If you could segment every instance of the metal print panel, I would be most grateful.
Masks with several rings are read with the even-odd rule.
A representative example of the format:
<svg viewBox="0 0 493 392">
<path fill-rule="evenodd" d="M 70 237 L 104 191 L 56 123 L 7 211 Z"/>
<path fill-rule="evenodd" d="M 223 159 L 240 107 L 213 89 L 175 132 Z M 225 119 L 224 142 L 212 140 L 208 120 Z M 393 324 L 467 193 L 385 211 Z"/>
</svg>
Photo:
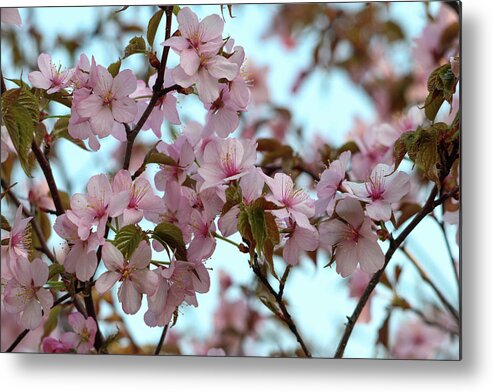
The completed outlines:
<svg viewBox="0 0 493 392">
<path fill-rule="evenodd" d="M 1 8 L 1 351 L 61 354 L 113 354 L 460 360 L 460 12 L 460 2 L 362 2 L 342 3 L 267 4 Z"/>
</svg>

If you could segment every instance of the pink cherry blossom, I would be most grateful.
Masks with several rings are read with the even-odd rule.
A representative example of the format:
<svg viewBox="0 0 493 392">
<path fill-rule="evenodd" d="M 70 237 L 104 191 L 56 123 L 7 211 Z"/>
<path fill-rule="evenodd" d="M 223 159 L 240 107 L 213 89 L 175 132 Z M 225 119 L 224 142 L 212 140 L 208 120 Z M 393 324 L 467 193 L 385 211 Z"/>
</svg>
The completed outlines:
<svg viewBox="0 0 493 392">
<path fill-rule="evenodd" d="M 160 169 L 156 174 L 154 180 L 158 190 L 164 191 L 168 182 L 175 181 L 181 185 L 186 179 L 188 174 L 194 166 L 195 154 L 192 146 L 189 142 L 186 136 L 182 134 L 171 144 L 160 141 L 156 147 L 157 151 L 163 153 L 171 158 L 176 164 L 160 165 Z"/>
<path fill-rule="evenodd" d="M 228 87 L 223 85 L 220 90 L 218 98 L 210 104 L 205 105 L 208 110 L 204 131 L 207 134 L 211 134 L 214 132 L 220 137 L 225 138 L 237 128 L 239 123 L 239 118 L 238 113 L 242 108 L 233 100 Z"/>
<path fill-rule="evenodd" d="M 20 26 L 22 25 L 22 22 L 18 8 L 1 8 L 0 11 L 0 20 L 2 23 Z"/>
<path fill-rule="evenodd" d="M 68 131 L 71 136 L 77 139 L 84 140 L 89 139 L 89 146 L 95 151 L 99 150 L 100 146 L 97 136 L 103 137 L 108 136 L 94 131 L 91 125 L 90 118 L 81 116 L 78 111 L 80 103 L 90 96 L 91 92 L 88 88 L 83 88 L 74 90 L 71 111 L 71 115 L 68 126 Z"/>
<path fill-rule="evenodd" d="M 103 245 L 102 258 L 104 264 L 108 270 L 99 277 L 96 282 L 96 290 L 101 294 L 112 288 L 118 280 L 122 282 L 118 290 L 118 298 L 122 305 L 124 312 L 128 314 L 134 314 L 140 309 L 143 294 L 151 295 L 155 292 L 158 281 L 156 274 L 149 270 L 149 266 L 152 252 L 150 246 L 147 242 L 142 241 L 136 250 L 134 251 L 129 260 L 125 260 L 121 252 L 112 244 L 107 242 Z"/>
<path fill-rule="evenodd" d="M 204 162 L 198 170 L 198 172 L 204 181 L 200 190 L 204 190 L 211 187 L 216 187 L 227 184 L 231 181 L 239 179 L 253 169 L 256 158 L 256 142 L 252 140 L 226 139 L 215 139 L 208 143 L 204 151 Z"/>
<path fill-rule="evenodd" d="M 157 138 L 162 138 L 161 128 L 165 119 L 171 123 L 177 125 L 181 123 L 177 110 L 177 99 L 173 92 L 170 92 L 160 97 L 155 107 L 145 122 L 142 128 L 144 130 L 152 129 Z M 138 109 L 136 118 L 141 118 L 149 103 L 157 77 L 157 73 L 150 77 L 148 82 L 149 86 L 148 88 L 144 81 L 137 81 L 137 88 L 130 96 L 130 98 L 136 99 Z M 165 73 L 164 88 L 170 87 L 175 83 L 170 70 L 166 69 Z"/>
<path fill-rule="evenodd" d="M 128 192 L 113 193 L 108 177 L 104 174 L 92 176 L 87 185 L 87 194 L 75 193 L 71 199 L 71 209 L 66 212 L 67 216 L 78 228 L 78 234 L 81 240 L 87 240 L 90 234 L 92 227 L 96 225 L 96 232 L 99 238 L 103 238 L 107 221 L 109 216 L 114 217 L 121 215 L 123 211 L 128 205 L 130 200 L 130 196 Z"/>
<path fill-rule="evenodd" d="M 148 297 L 149 308 L 144 317 L 146 324 L 150 326 L 164 326 L 170 322 L 173 313 L 184 301 L 196 307 L 198 304 L 195 293 L 205 293 L 209 291 L 210 285 L 210 279 L 209 274 L 203 263 L 199 262 L 189 262 L 173 260 L 168 268 L 163 268 L 154 271 L 159 280 L 158 287 L 155 293 Z"/>
<path fill-rule="evenodd" d="M 235 104 L 241 111 L 246 111 L 248 106 L 250 102 L 251 94 L 248 84 L 251 81 L 246 79 L 250 75 L 247 73 L 241 72 L 241 67 L 243 66 L 245 59 L 245 52 L 243 47 L 239 46 L 235 46 L 233 52 L 229 58 L 229 61 L 235 63 L 240 71 L 236 77 L 236 78 L 229 82 L 229 90 L 231 97 L 231 99 Z"/>
<path fill-rule="evenodd" d="M 160 197 L 155 195 L 148 180 L 144 178 L 139 178 L 134 181 L 132 180 L 130 172 L 126 170 L 120 170 L 115 176 L 113 180 L 112 189 L 114 194 L 128 193 L 129 197 L 128 203 L 123 210 L 122 218 L 118 218 L 122 226 L 139 223 L 144 217 L 151 221 L 156 215 L 164 212 L 164 206 Z"/>
<path fill-rule="evenodd" d="M 55 211 L 55 206 L 53 200 L 49 194 L 50 190 L 46 181 L 33 181 L 33 184 L 29 187 L 28 196 L 29 202 L 42 210 Z"/>
<path fill-rule="evenodd" d="M 177 84 L 183 87 L 187 87 L 196 84 L 200 99 L 205 103 L 211 103 L 219 97 L 219 79 L 226 78 L 229 82 L 237 76 L 239 69 L 237 65 L 218 54 L 223 42 L 221 37 L 224 26 L 223 20 L 217 15 L 210 15 L 200 22 L 195 14 L 187 6 L 179 11 L 178 17 L 180 36 L 171 37 L 162 44 L 168 46 L 180 54 L 180 63 L 173 71 L 173 76 Z"/>
<path fill-rule="evenodd" d="M 273 195 L 269 195 L 265 198 L 274 203 L 282 209 L 273 210 L 273 214 L 279 219 L 283 219 L 291 217 L 297 224 L 306 228 L 310 228 L 309 218 L 313 216 L 315 211 L 314 202 L 306 192 L 301 189 L 295 188 L 293 181 L 289 175 L 282 173 L 276 173 L 274 178 L 265 175 L 265 180 Z"/>
<path fill-rule="evenodd" d="M 362 270 L 367 273 L 374 273 L 383 267 L 385 261 L 383 252 L 377 242 L 377 235 L 371 230 L 371 220 L 366 217 L 359 201 L 352 198 L 346 198 L 339 201 L 336 206 L 335 210 L 340 219 L 333 219 L 321 223 L 319 227 L 320 241 L 324 245 L 335 248 L 335 252 L 336 270 L 341 276 L 346 277 L 353 273 L 359 263 Z"/>
<path fill-rule="evenodd" d="M 77 226 L 68 218 L 66 214 L 57 217 L 53 228 L 59 236 L 68 241 L 69 245 L 68 251 L 64 258 L 63 263 L 66 272 L 76 274 L 77 279 L 84 282 L 89 281 L 96 271 L 98 261 L 96 253 L 99 246 L 104 244 L 105 240 L 98 238 L 96 233 L 91 232 L 86 240 L 80 240 Z"/>
<path fill-rule="evenodd" d="M 60 340 L 63 345 L 67 347 L 71 347 L 77 351 L 77 353 L 89 353 L 93 347 L 97 330 L 97 326 L 95 320 L 91 317 L 85 318 L 82 314 L 77 312 L 78 313 L 71 313 L 68 317 L 68 321 L 74 332 L 67 332 L 63 334 Z"/>
<path fill-rule="evenodd" d="M 283 257 L 286 262 L 291 265 L 297 265 L 300 260 L 302 251 L 312 251 L 316 250 L 319 244 L 319 234 L 315 227 L 310 225 L 306 227 L 298 225 L 290 219 L 286 219 L 288 233 L 286 236 L 287 240 L 283 249 Z"/>
<path fill-rule="evenodd" d="M 1 163 L 4 163 L 8 158 L 10 154 L 15 154 L 16 152 L 11 139 L 9 135 L 6 127 L 2 125 L 0 129 L 1 129 L 1 139 L 0 143 L 1 149 L 0 155 L 1 159 Z"/>
<path fill-rule="evenodd" d="M 46 337 L 42 339 L 41 348 L 44 353 L 68 353 L 72 351 L 73 347 L 71 343 L 67 343 L 67 344 L 58 339 L 51 337 Z"/>
<path fill-rule="evenodd" d="M 391 218 L 392 212 L 392 203 L 397 203 L 407 194 L 410 188 L 410 184 L 409 175 L 401 171 L 393 172 L 393 167 L 383 164 L 378 164 L 373 170 L 368 181 L 362 184 L 348 181 L 344 182 L 345 187 L 358 199 L 367 203 L 366 210 L 369 217 L 378 221 L 382 220 L 387 221 Z"/>
<path fill-rule="evenodd" d="M 137 103 L 128 96 L 134 92 L 137 86 L 137 81 L 131 70 L 122 70 L 114 79 L 105 67 L 98 65 L 97 68 L 96 80 L 94 86 L 93 93 L 79 103 L 78 108 L 78 112 L 80 116 L 90 118 L 90 123 L 94 132 L 102 138 L 116 132 L 114 128 L 121 129 L 124 123 L 129 123 L 133 122 L 137 114 Z"/>
<path fill-rule="evenodd" d="M 337 198 L 337 192 L 341 186 L 344 179 L 345 179 L 347 167 L 351 157 L 351 152 L 345 151 L 340 155 L 338 159 L 333 161 L 330 165 L 328 169 L 324 170 L 321 175 L 320 180 L 317 184 L 316 188 L 318 199 L 315 203 L 316 214 L 319 215 L 326 211 L 329 217 L 333 214 L 334 209 Z"/>
<path fill-rule="evenodd" d="M 438 350 L 445 340 L 446 336 L 443 331 L 428 325 L 417 319 L 413 319 L 400 324 L 399 329 L 395 337 L 391 350 L 392 357 L 396 359 L 434 359 Z"/>
<path fill-rule="evenodd" d="M 31 236 L 29 223 L 33 217 L 23 218 L 23 208 L 21 204 L 17 209 L 13 224 L 10 232 L 2 231 L 2 244 L 4 240 L 8 240 L 8 245 L 1 245 L 2 253 L 2 259 L 5 259 L 9 268 L 12 273 L 15 273 L 18 259 L 23 258 L 27 258 L 31 247 Z"/>
<path fill-rule="evenodd" d="M 6 311 L 12 314 L 20 314 L 20 325 L 24 328 L 31 329 L 35 329 L 41 324 L 43 313 L 48 314 L 53 304 L 53 297 L 50 291 L 42 287 L 47 282 L 49 273 L 48 265 L 38 258 L 30 262 L 25 258 L 20 258 L 13 279 L 9 281 L 5 289 L 4 296 L 4 304 Z"/>
<path fill-rule="evenodd" d="M 196 210 L 192 212 L 190 224 L 193 234 L 193 238 L 187 251 L 188 255 L 191 260 L 203 260 L 209 258 L 215 250 L 216 245 L 216 241 L 213 235 L 216 229 L 214 221 L 208 217 Z"/>
<path fill-rule="evenodd" d="M 47 90 L 48 95 L 58 92 L 68 86 L 72 77 L 74 70 L 59 71 L 52 62 L 50 55 L 43 53 L 38 56 L 38 66 L 40 71 L 31 72 L 28 77 L 31 84 L 35 87 Z"/>
</svg>

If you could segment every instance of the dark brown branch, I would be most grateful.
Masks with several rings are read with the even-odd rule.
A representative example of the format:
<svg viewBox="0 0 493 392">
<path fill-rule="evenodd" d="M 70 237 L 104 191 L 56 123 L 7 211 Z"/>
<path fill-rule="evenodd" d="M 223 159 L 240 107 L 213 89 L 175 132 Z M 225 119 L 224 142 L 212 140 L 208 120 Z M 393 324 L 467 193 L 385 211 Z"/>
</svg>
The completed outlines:
<svg viewBox="0 0 493 392">
<path fill-rule="evenodd" d="M 301 347 L 306 357 L 311 357 L 311 354 L 304 341 L 299 333 L 297 328 L 291 316 L 286 307 L 282 298 L 283 289 L 278 292 L 276 292 L 268 280 L 263 274 L 258 263 L 257 257 L 255 254 L 252 266 L 252 268 L 255 274 L 259 279 L 265 287 L 275 299 L 283 315 L 276 314 L 288 327 L 292 333 L 293 333 Z"/>
<path fill-rule="evenodd" d="M 42 231 L 38 223 L 35 219 L 32 219 L 30 223 L 33 228 L 40 243 L 40 247 L 39 250 L 45 254 L 52 262 L 57 262 L 53 254 L 48 247 Z M 9 187 L 5 180 L 2 177 L 1 181 L 1 185 L 5 190 L 6 195 L 12 200 L 17 207 L 22 206 L 22 211 L 25 217 L 33 217 L 29 212 L 20 202 Z"/>
<path fill-rule="evenodd" d="M 132 153 L 133 145 L 140 131 L 158 102 L 159 98 L 169 92 L 177 89 L 181 86 L 176 85 L 171 89 L 166 92 L 166 89 L 163 89 L 164 79 L 167 61 L 170 49 L 169 45 L 163 48 L 162 55 L 158 71 L 156 81 L 153 87 L 153 94 L 143 114 L 133 129 L 131 130 L 126 125 L 127 142 L 123 165 L 123 169 L 128 170 Z M 165 35 L 165 40 L 171 37 L 171 29 L 173 10 L 173 5 L 165 7 L 166 20 Z"/>
<path fill-rule="evenodd" d="M 63 214 L 64 210 L 62 202 L 59 193 L 52 171 L 51 166 L 48 160 L 35 141 L 33 140 L 31 147 L 34 154 L 43 172 L 47 182 L 50 192 L 52 198 L 56 209 L 56 213 L 58 216 Z"/>
<path fill-rule="evenodd" d="M 154 355 L 159 355 L 160 353 L 165 340 L 166 335 L 168 330 L 169 324 L 166 324 L 164 328 L 159 341 L 155 349 Z"/>
<path fill-rule="evenodd" d="M 406 227 L 402 232 L 395 240 L 391 242 L 389 248 L 386 252 L 384 266 L 380 270 L 375 273 L 366 288 L 351 316 L 348 319 L 344 333 L 340 341 L 335 354 L 335 358 L 342 358 L 347 344 L 356 323 L 371 294 L 379 282 L 385 270 L 393 255 L 397 249 L 414 229 L 435 207 L 435 198 L 438 193 L 438 187 L 435 185 L 422 209 L 420 211 Z"/>
</svg>

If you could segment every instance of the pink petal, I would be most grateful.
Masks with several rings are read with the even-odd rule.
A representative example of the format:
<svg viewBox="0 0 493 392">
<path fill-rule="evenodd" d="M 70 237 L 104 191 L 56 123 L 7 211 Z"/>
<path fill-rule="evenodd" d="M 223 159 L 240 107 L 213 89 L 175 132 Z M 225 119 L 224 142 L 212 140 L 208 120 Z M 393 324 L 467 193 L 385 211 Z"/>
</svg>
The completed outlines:
<svg viewBox="0 0 493 392">
<path fill-rule="evenodd" d="M 92 94 L 80 102 L 77 107 L 77 111 L 80 116 L 89 118 L 99 113 L 103 107 L 103 103 L 102 99 L 98 95 Z"/>
<path fill-rule="evenodd" d="M 180 31 L 183 37 L 188 39 L 194 36 L 199 30 L 199 23 L 197 15 L 188 7 L 186 7 L 181 9 L 177 16 Z"/>
<path fill-rule="evenodd" d="M 179 36 L 181 37 L 172 37 L 166 40 L 161 44 L 164 46 L 169 46 L 173 49 L 177 51 L 181 51 L 190 47 L 190 45 L 186 38 Z"/>
<path fill-rule="evenodd" d="M 355 229 L 359 227 L 362 223 L 364 219 L 364 212 L 359 201 L 352 198 L 346 198 L 341 200 L 340 200 L 336 207 L 336 213 L 343 219 L 351 225 Z"/>
<path fill-rule="evenodd" d="M 134 121 L 138 111 L 137 104 L 133 99 L 127 97 L 123 97 L 112 101 L 112 107 L 111 111 L 115 120 L 124 123 L 131 123 Z"/>
<path fill-rule="evenodd" d="M 125 208 L 127 208 L 131 198 L 130 193 L 130 189 L 127 191 L 123 191 L 116 194 L 112 197 L 110 202 L 108 206 L 108 212 L 109 216 L 114 217 L 118 216 L 122 214 Z"/>
<path fill-rule="evenodd" d="M 372 274 L 383 268 L 385 261 L 385 257 L 380 247 L 376 241 L 371 241 L 366 238 L 360 238 L 356 247 L 358 254 L 358 258 L 361 268 L 364 272 Z"/>
<path fill-rule="evenodd" d="M 116 272 L 108 271 L 104 273 L 97 279 L 95 287 L 98 292 L 98 293 L 103 294 L 107 291 L 111 289 L 121 277 L 121 274 Z"/>
<path fill-rule="evenodd" d="M 157 288 L 159 279 L 157 275 L 153 272 L 149 270 L 145 269 L 146 270 L 137 270 L 132 273 L 132 282 L 137 290 L 141 293 L 151 295 L 155 293 Z"/>
<path fill-rule="evenodd" d="M 206 103 L 210 103 L 215 101 L 219 96 L 219 84 L 217 78 L 213 77 L 204 67 L 198 71 L 198 77 L 196 83 L 197 88 L 199 97 L 202 102 Z"/>
<path fill-rule="evenodd" d="M 102 248 L 102 259 L 104 264 L 109 271 L 116 271 L 124 266 L 124 259 L 122 253 L 114 245 L 107 241 Z"/>
<path fill-rule="evenodd" d="M 122 304 L 123 311 L 128 314 L 135 314 L 140 309 L 142 298 L 142 294 L 138 292 L 132 282 L 126 279 L 121 285 L 118 291 L 118 298 Z"/>
<path fill-rule="evenodd" d="M 180 65 L 187 75 L 194 75 L 198 71 L 200 64 L 200 59 L 197 53 L 197 51 L 193 48 L 183 50 L 180 54 Z"/>
<path fill-rule="evenodd" d="M 51 80 L 47 78 L 39 71 L 32 71 L 28 76 L 28 78 L 31 83 L 33 87 L 44 89 L 49 89 L 52 84 Z"/>
<path fill-rule="evenodd" d="M 222 18 L 217 14 L 213 14 L 206 17 L 200 22 L 198 29 L 201 42 L 206 42 L 214 40 L 222 35 L 224 27 L 224 22 Z"/>
<path fill-rule="evenodd" d="M 336 258 L 336 272 L 339 273 L 342 277 L 346 277 L 353 273 L 358 263 L 358 250 L 354 242 L 350 241 L 346 241 L 337 246 L 335 258 Z"/>
<path fill-rule="evenodd" d="M 33 330 L 37 328 L 41 324 L 42 318 L 42 312 L 41 305 L 37 301 L 33 300 L 26 305 L 20 320 L 20 323 L 24 328 Z"/>
<path fill-rule="evenodd" d="M 35 287 L 40 287 L 46 283 L 48 279 L 49 273 L 49 269 L 47 264 L 38 258 L 31 262 L 30 266 L 31 272 L 32 282 Z"/>
<path fill-rule="evenodd" d="M 149 264 L 151 260 L 152 255 L 152 251 L 149 244 L 145 241 L 141 241 L 138 247 L 131 256 L 129 261 L 129 265 L 134 267 L 138 269 L 146 268 Z"/>
<path fill-rule="evenodd" d="M 118 73 L 113 80 L 112 87 L 111 89 L 115 98 L 120 98 L 127 97 L 136 90 L 137 86 L 137 80 L 135 76 L 130 69 L 126 69 Z"/>
<path fill-rule="evenodd" d="M 207 65 L 207 69 L 210 74 L 217 79 L 225 78 L 230 81 L 234 79 L 238 75 L 239 71 L 238 66 L 234 63 L 232 63 L 225 58 L 218 55 L 208 61 Z"/>
</svg>

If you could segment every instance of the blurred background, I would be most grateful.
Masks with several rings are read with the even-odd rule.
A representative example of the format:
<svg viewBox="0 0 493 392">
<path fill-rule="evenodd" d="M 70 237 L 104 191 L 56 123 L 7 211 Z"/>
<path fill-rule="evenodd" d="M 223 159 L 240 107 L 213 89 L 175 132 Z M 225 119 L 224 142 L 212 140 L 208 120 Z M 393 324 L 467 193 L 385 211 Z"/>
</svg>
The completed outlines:
<svg viewBox="0 0 493 392">
<path fill-rule="evenodd" d="M 459 32 L 458 15 L 453 6 L 439 3 L 398 2 L 392 3 L 266 4 L 234 5 L 230 11 L 217 5 L 190 6 L 202 18 L 213 13 L 224 15 L 225 34 L 245 48 L 247 63 L 243 71 L 248 75 L 252 90 L 252 104 L 241 120 L 236 136 L 274 138 L 290 146 L 307 161 L 316 163 L 328 150 L 342 146 L 355 134 L 376 124 L 395 121 L 412 107 L 422 106 L 427 93 L 425 80 L 434 69 L 456 55 Z M 297 341 L 255 296 L 256 284 L 247 259 L 232 246 L 220 242 L 207 266 L 211 269 L 211 292 L 198 296 L 199 308 L 181 307 L 177 323 L 171 330 L 164 349 L 167 353 L 214 354 L 210 349 L 221 348 L 229 355 L 255 355 L 259 356 L 296 355 Z M 148 20 L 159 9 L 155 6 L 134 6 L 117 13 L 122 7 L 69 7 L 20 9 L 22 27 L 1 24 L 1 68 L 5 78 L 27 80 L 28 73 L 37 69 L 36 59 L 40 53 L 49 53 L 62 68 L 74 68 L 81 53 L 95 57 L 97 63 L 107 66 L 121 58 L 128 41 L 135 36 L 145 36 Z M 350 296 L 356 285 L 336 274 L 334 268 L 324 268 L 328 261 L 327 254 L 320 253 L 312 257 L 306 257 L 291 272 L 285 294 L 292 315 L 313 356 L 332 357 L 349 316 L 358 300 Z M 388 337 L 382 337 L 393 292 L 384 285 L 379 285 L 371 303 L 371 317 L 357 325 L 346 350 L 346 357 L 387 358 L 392 356 L 392 348 L 401 328 L 414 328 L 419 317 L 412 311 L 395 309 L 388 324 Z M 58 186 L 70 194 L 82 191 L 91 175 L 118 171 L 123 152 L 121 143 L 110 137 L 103 140 L 101 150 L 96 153 L 84 150 L 67 140 L 60 140 L 51 153 Z M 403 268 L 397 290 L 415 309 L 447 325 L 433 351 L 433 358 L 454 359 L 459 355 L 458 327 L 444 315 L 433 293 L 403 255 L 398 252 L 388 269 L 395 272 Z M 412 235 L 407 245 L 452 304 L 459 308 L 459 293 L 455 273 L 450 266 L 447 244 L 435 221 L 428 219 Z M 114 347 L 114 352 L 128 353 L 137 352 L 136 346 L 155 346 L 161 334 L 161 328 L 148 328 L 143 321 L 145 306 L 135 316 L 127 316 L 107 299 L 100 302 L 101 317 L 107 318 L 103 331 L 106 337 L 120 330 L 124 336 Z M 204 121 L 206 111 L 195 96 L 180 96 L 178 105 L 182 126 L 163 125 L 163 139 L 169 141 L 190 120 Z M 8 174 L 11 182 L 17 182 L 16 193 L 26 195 L 32 187 L 43 186 L 42 175 L 36 172 L 30 181 L 14 162 Z M 137 54 L 123 60 L 121 69 L 129 68 L 141 79 L 148 80 L 148 57 Z M 157 141 L 151 131 L 140 133 L 131 168 L 139 167 L 147 149 Z M 20 332 L 12 325 L 7 325 L 2 311 L 2 350 Z M 455 238 L 457 228 L 446 226 L 453 259 L 458 260 L 459 251 Z M 42 329 L 24 342 L 24 350 L 36 350 Z M 53 102 L 49 109 L 50 114 L 69 114 L 69 109 Z M 159 53 L 165 26 L 161 22 L 153 49 Z M 2 214 L 11 217 L 14 209 L 2 200 Z M 297 184 L 309 186 L 311 178 L 301 173 Z M 172 67 L 178 63 L 178 55 L 171 53 L 168 64 Z M 54 246 L 62 242 L 53 231 L 49 243 Z M 282 274 L 286 263 L 278 257 L 275 264 Z M 450 119 L 448 107 L 443 107 L 440 117 Z M 148 168 L 145 174 L 152 180 L 156 168 Z M 55 122 L 46 120 L 48 132 Z M 173 20 L 173 32 L 178 24 Z M 7 87 L 15 86 L 7 80 Z"/>
</svg>

